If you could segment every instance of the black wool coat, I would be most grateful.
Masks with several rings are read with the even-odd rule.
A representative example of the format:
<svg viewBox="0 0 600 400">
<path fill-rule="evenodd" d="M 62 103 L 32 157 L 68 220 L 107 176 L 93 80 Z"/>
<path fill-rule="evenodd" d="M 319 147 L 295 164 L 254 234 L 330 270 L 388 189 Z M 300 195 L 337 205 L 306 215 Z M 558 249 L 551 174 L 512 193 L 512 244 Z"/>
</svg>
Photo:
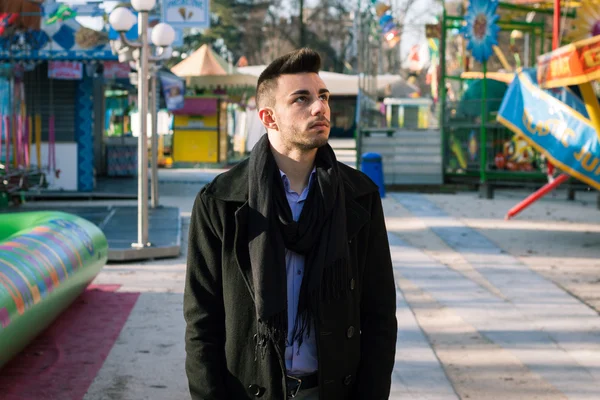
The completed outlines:
<svg viewBox="0 0 600 400">
<path fill-rule="evenodd" d="M 270 342 L 260 343 L 257 357 L 255 338 L 257 327 L 247 236 L 248 202 L 248 159 L 219 176 L 199 193 L 195 201 L 190 224 L 187 269 L 184 296 L 184 315 L 186 322 L 186 370 L 192 400 L 241 400 L 252 399 L 285 400 L 285 373 L 284 350 Z M 339 170 L 345 186 L 347 222 L 347 237 L 350 245 L 351 267 L 349 282 L 350 296 L 321 305 L 324 320 L 316 323 L 319 389 L 320 400 L 388 400 L 395 357 L 397 329 L 395 284 L 382 206 L 377 187 L 366 175 L 340 163 Z"/>
</svg>

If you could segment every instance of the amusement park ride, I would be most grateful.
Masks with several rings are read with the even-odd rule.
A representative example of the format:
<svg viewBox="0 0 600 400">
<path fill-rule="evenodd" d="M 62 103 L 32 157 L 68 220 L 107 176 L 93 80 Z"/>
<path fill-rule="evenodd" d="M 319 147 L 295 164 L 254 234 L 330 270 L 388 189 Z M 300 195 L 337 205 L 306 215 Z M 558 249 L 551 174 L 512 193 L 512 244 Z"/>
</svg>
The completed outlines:
<svg viewBox="0 0 600 400">
<path fill-rule="evenodd" d="M 600 190 L 600 105 L 593 85 L 600 77 L 600 2 L 515 0 L 510 2 L 500 2 L 496 0 L 471 0 L 464 21 L 462 32 L 473 57 L 482 64 L 483 73 L 465 73 L 462 77 L 482 79 L 481 128 L 479 143 L 484 143 L 480 156 L 480 186 L 487 187 L 487 172 L 486 147 L 489 143 L 486 133 L 488 119 L 486 89 L 488 78 L 509 84 L 497 114 L 497 121 L 515 134 L 516 142 L 524 142 L 526 147 L 543 155 L 547 163 L 548 183 L 509 211 L 505 217 L 509 219 L 569 179 L 574 178 L 589 186 Z M 499 48 L 497 39 L 500 23 L 505 27 L 516 21 L 498 21 L 501 17 L 496 13 L 499 5 L 505 9 L 521 11 L 533 15 L 542 12 L 553 12 L 552 39 L 552 51 L 537 57 L 537 66 L 533 68 L 521 68 L 519 58 L 515 56 L 516 67 L 514 72 Z M 495 53 L 506 71 L 487 73 L 487 59 Z M 495 164 L 503 167 L 506 161 L 501 155 L 496 155 Z M 544 49 L 543 38 L 546 34 L 542 25 L 540 49 Z M 514 38 L 515 29 L 511 34 L 511 46 Z M 563 172 L 556 177 L 556 168 Z"/>
</svg>

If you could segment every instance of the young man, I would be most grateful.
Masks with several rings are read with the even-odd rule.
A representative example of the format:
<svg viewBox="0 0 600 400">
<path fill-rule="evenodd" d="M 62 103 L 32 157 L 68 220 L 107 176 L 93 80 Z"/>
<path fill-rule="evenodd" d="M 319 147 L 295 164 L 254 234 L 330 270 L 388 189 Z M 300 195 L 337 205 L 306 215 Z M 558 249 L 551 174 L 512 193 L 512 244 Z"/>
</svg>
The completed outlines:
<svg viewBox="0 0 600 400">
<path fill-rule="evenodd" d="M 330 128 L 329 92 L 318 74 L 321 62 L 318 54 L 308 49 L 301 49 L 274 60 L 260 76 L 256 90 L 259 115 L 267 131 L 254 148 L 249 158 L 215 179 L 200 192 L 195 202 L 190 225 L 188 260 L 184 299 L 184 313 L 186 321 L 186 369 L 192 399 L 228 400 L 261 399 L 383 400 L 389 397 L 397 334 L 395 286 L 382 206 L 377 187 L 362 173 L 337 162 L 328 140 Z"/>
</svg>

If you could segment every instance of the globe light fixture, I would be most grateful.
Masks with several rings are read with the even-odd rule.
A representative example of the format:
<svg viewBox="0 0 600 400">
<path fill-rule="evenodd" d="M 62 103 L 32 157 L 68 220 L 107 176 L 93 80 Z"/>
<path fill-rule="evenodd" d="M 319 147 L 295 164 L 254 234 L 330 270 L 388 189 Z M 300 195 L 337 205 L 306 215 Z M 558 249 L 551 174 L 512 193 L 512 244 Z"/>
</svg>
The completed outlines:
<svg viewBox="0 0 600 400">
<path fill-rule="evenodd" d="M 127 32 L 134 26 L 136 22 L 136 18 L 134 14 L 127 8 L 123 7 L 117 7 L 110 13 L 109 18 L 109 22 L 112 27 L 118 32 Z"/>
<path fill-rule="evenodd" d="M 163 47 L 167 47 L 171 45 L 175 39 L 175 30 L 168 24 L 164 23 L 160 23 L 153 27 L 151 37 L 152 43 L 156 46 Z"/>
<path fill-rule="evenodd" d="M 131 1 L 131 5 L 136 11 L 143 12 L 147 12 L 151 10 L 155 7 L 156 3 L 156 0 L 133 0 Z"/>
</svg>

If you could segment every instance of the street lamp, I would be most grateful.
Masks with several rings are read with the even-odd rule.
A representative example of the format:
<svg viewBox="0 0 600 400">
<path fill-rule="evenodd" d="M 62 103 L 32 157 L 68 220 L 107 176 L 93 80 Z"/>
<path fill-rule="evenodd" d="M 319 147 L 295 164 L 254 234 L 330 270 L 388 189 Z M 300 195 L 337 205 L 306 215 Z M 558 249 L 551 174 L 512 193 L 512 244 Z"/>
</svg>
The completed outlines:
<svg viewBox="0 0 600 400">
<path fill-rule="evenodd" d="M 151 246 L 148 239 L 148 191 L 147 128 L 148 98 L 149 90 L 148 85 L 150 62 L 155 63 L 165 59 L 171 54 L 170 46 L 175 38 L 175 33 L 172 27 L 163 23 L 158 24 L 152 31 L 152 42 L 159 48 L 156 55 L 150 55 L 148 28 L 148 14 L 156 4 L 156 0 L 132 0 L 131 5 L 138 13 L 138 40 L 134 41 L 127 39 L 126 34 L 134 25 L 136 21 L 134 14 L 127 8 L 119 7 L 112 11 L 109 17 L 109 23 L 119 34 L 121 40 L 113 42 L 113 47 L 121 62 L 135 60 L 137 65 L 138 91 L 138 101 L 140 124 L 140 133 L 138 139 L 138 232 L 137 241 L 131 245 L 135 248 L 143 248 Z M 157 173 L 155 173 L 157 157 L 154 156 L 157 146 L 154 145 L 156 139 L 156 122 L 153 117 L 153 175 L 153 193 L 157 191 Z M 156 113 L 156 84 L 154 79 L 153 86 L 153 112 Z M 158 197 L 153 195 L 153 199 L 157 203 Z"/>
</svg>

